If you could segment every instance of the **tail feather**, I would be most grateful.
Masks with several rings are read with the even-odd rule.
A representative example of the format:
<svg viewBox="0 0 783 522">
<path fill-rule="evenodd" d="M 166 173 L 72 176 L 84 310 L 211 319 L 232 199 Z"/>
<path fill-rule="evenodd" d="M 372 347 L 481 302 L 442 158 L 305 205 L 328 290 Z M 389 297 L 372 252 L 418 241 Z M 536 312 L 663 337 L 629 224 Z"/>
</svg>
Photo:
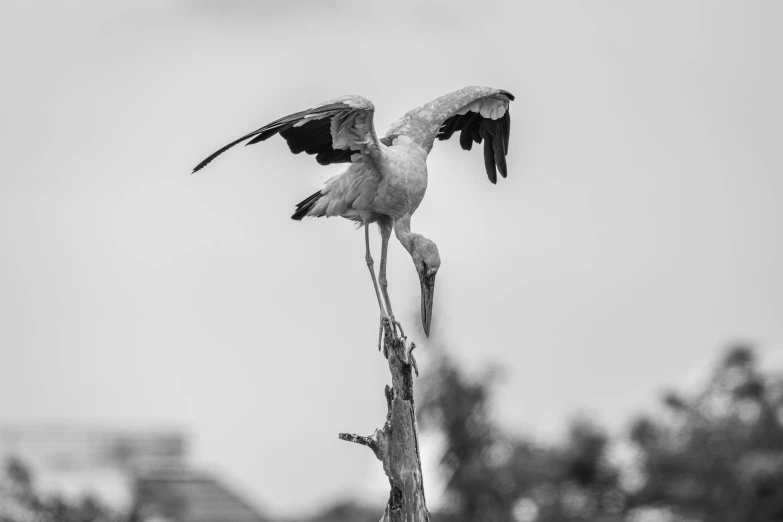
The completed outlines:
<svg viewBox="0 0 783 522">
<path fill-rule="evenodd" d="M 292 217 L 293 220 L 300 220 L 308 214 L 310 210 L 314 207 L 315 203 L 322 197 L 322 193 L 319 189 L 319 191 L 315 193 L 296 205 L 296 210 Z"/>
</svg>

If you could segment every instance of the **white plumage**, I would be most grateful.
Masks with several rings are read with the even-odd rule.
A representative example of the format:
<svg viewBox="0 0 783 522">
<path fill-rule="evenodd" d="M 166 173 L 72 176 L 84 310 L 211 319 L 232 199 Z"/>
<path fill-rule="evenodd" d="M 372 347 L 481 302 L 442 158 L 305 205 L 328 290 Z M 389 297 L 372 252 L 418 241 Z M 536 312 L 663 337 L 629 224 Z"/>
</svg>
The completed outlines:
<svg viewBox="0 0 783 522">
<path fill-rule="evenodd" d="M 232 142 L 211 155 L 195 168 L 195 173 L 229 148 L 246 140 L 248 146 L 280 133 L 293 153 L 308 152 L 321 164 L 350 162 L 350 166 L 342 173 L 327 180 L 321 190 L 298 204 L 292 219 L 300 220 L 304 217 L 345 217 L 365 227 L 366 255 L 381 313 L 379 348 L 385 328 L 390 336 L 404 335 L 401 326 L 394 319 L 387 288 L 386 265 L 388 242 L 392 231 L 410 254 L 420 278 L 423 329 L 429 335 L 435 278 L 440 264 L 439 252 L 434 242 L 410 230 L 410 220 L 425 195 L 427 184 L 427 157 L 436 139 L 448 139 L 459 130 L 462 149 L 471 150 L 473 143 L 484 144 L 485 169 L 492 184 L 497 183 L 497 172 L 507 177 L 506 160 L 510 130 L 509 103 L 515 98 L 507 91 L 485 87 L 466 87 L 411 110 L 391 126 L 383 138 L 377 138 L 373 124 L 374 108 L 372 102 L 360 96 L 342 96 L 277 120 Z M 382 246 L 379 274 L 380 288 L 376 279 L 369 247 L 368 225 L 376 222 L 381 230 Z"/>
</svg>

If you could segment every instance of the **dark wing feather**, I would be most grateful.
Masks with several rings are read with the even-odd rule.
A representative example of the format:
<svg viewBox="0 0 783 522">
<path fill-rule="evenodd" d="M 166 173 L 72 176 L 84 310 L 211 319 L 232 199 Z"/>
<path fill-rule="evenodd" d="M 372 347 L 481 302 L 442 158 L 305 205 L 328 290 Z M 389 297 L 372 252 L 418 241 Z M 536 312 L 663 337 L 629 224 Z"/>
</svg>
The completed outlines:
<svg viewBox="0 0 783 522">
<path fill-rule="evenodd" d="M 471 139 L 477 144 L 481 144 L 483 137 L 481 132 L 481 128 L 480 121 L 469 130 L 471 135 Z"/>
<path fill-rule="evenodd" d="M 492 139 L 495 162 L 498 170 L 503 178 L 507 178 L 507 170 L 505 157 L 507 149 L 504 142 L 504 133 L 501 127 L 501 123 L 494 121 L 492 123 Z"/>
<path fill-rule="evenodd" d="M 465 116 L 460 136 L 460 144 L 463 150 L 471 150 L 473 144 L 472 133 L 473 128 L 479 125 L 481 118 L 478 113 L 470 112 Z"/>
<path fill-rule="evenodd" d="M 508 152 L 510 133 L 510 110 L 506 110 L 506 112 L 501 120 L 501 125 L 503 133 L 504 147 L 504 152 L 507 156 Z"/>
<path fill-rule="evenodd" d="M 463 150 L 469 151 L 472 149 L 473 141 L 471 132 L 467 129 L 463 129 L 460 135 L 460 145 Z"/>
<path fill-rule="evenodd" d="M 484 151 L 485 166 L 489 178 L 492 183 L 497 183 L 497 171 L 503 178 L 507 177 L 507 169 L 506 158 L 510 135 L 510 117 L 509 112 L 507 108 L 504 115 L 497 120 L 483 117 L 477 112 L 470 111 L 464 115 L 458 114 L 447 119 L 444 123 L 438 135 L 439 140 L 449 139 L 455 132 L 460 131 L 460 145 L 463 150 L 470 151 L 474 142 L 478 144 L 485 142 Z M 505 93 L 512 99 L 512 95 Z"/>
<path fill-rule="evenodd" d="M 347 151 L 330 149 L 331 150 L 323 150 L 315 153 L 316 155 L 316 161 L 321 165 L 327 165 L 335 163 L 351 162 L 351 153 L 355 154 L 357 152 L 348 150 Z"/>
<path fill-rule="evenodd" d="M 437 136 L 438 140 L 446 140 L 451 138 L 456 132 L 460 132 L 459 139 L 461 148 L 468 151 L 472 149 L 473 143 L 480 144 L 484 142 L 484 154 L 485 166 L 489 180 L 493 183 L 497 183 L 497 171 L 503 178 L 507 177 L 507 168 L 506 157 L 508 153 L 510 134 L 510 112 L 507 104 L 503 115 L 497 119 L 483 116 L 469 105 L 465 114 L 457 113 L 445 120 L 439 130 Z M 510 100 L 514 100 L 514 96 L 505 90 L 494 91 L 505 96 Z"/>
<path fill-rule="evenodd" d="M 330 129 L 330 120 L 319 120 L 300 127 L 292 127 L 279 133 L 287 142 L 292 153 L 297 154 L 304 152 L 308 152 L 312 154 L 316 151 L 327 147 L 331 148 L 332 139 Z"/>
<path fill-rule="evenodd" d="M 316 161 L 322 165 L 350 162 L 351 156 L 357 152 L 349 147 L 338 149 L 333 148 L 332 122 L 335 117 L 343 117 L 355 111 L 370 111 L 374 110 L 370 101 L 357 97 L 345 97 L 337 101 L 295 113 L 279 119 L 228 144 L 209 156 L 195 167 L 194 173 L 201 169 L 225 151 L 242 142 L 248 140 L 246 146 L 264 141 L 277 134 L 285 139 L 292 153 L 297 154 L 303 152 L 316 156 Z"/>
<path fill-rule="evenodd" d="M 484 154 L 484 160 L 486 172 L 491 183 L 496 184 L 497 182 L 497 175 L 494 151 L 492 135 L 488 132 L 485 131 Z"/>
<path fill-rule="evenodd" d="M 460 115 L 458 114 L 446 120 L 441 131 L 440 138 L 442 140 L 448 139 L 458 130 L 462 128 L 463 122 L 465 115 Z"/>
</svg>

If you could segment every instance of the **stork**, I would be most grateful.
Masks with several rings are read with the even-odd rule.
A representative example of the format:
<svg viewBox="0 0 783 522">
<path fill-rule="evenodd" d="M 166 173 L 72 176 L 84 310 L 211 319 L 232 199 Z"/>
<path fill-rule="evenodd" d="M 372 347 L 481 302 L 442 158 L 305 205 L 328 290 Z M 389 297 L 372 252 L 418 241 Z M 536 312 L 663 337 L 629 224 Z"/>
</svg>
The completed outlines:
<svg viewBox="0 0 783 522">
<path fill-rule="evenodd" d="M 465 150 L 471 150 L 473 143 L 484 144 L 484 162 L 490 183 L 497 184 L 497 172 L 507 177 L 506 156 L 508 152 L 510 127 L 509 104 L 515 97 L 507 91 L 486 87 L 466 87 L 411 110 L 389 128 L 385 136 L 379 139 L 374 129 L 374 106 L 370 100 L 356 95 L 338 97 L 306 110 L 286 116 L 239 138 L 213 153 L 195 167 L 194 174 L 231 147 L 246 141 L 246 145 L 258 143 L 278 134 L 286 140 L 293 154 L 304 152 L 314 156 L 318 164 L 351 163 L 344 172 L 328 179 L 321 189 L 298 204 L 291 219 L 300 220 L 304 217 L 343 217 L 364 227 L 367 265 L 371 275 L 380 311 L 379 350 L 385 330 L 393 337 L 404 334 L 401 324 L 395 320 L 388 292 L 386 273 L 388 245 L 392 230 L 411 257 L 421 284 L 421 316 L 424 332 L 429 337 L 436 275 L 441 264 L 438 248 L 430 239 L 411 231 L 411 218 L 423 199 L 427 186 L 427 158 L 436 138 L 444 141 L 460 130 L 460 145 Z M 381 258 L 377 280 L 370 250 L 369 226 L 377 222 L 381 236 Z"/>
</svg>

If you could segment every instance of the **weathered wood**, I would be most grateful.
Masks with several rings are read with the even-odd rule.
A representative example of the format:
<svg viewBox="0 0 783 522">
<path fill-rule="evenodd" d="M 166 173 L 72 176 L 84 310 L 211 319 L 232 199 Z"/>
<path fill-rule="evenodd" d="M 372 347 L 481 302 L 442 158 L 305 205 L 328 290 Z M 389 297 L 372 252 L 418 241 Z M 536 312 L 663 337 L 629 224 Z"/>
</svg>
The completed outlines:
<svg viewBox="0 0 783 522">
<path fill-rule="evenodd" d="M 372 436 L 368 437 L 342 433 L 338 436 L 343 440 L 368 446 L 382 463 L 384 471 L 390 482 L 390 494 L 381 522 L 428 522 L 431 516 L 427 510 L 423 484 L 413 392 L 413 369 L 418 376 L 418 369 L 412 353 L 415 343 L 408 344 L 406 339 L 392 339 L 387 334 L 384 341 L 384 348 L 392 378 L 392 385 L 385 388 L 385 392 L 388 410 L 385 424 L 382 429 L 376 429 Z"/>
</svg>

